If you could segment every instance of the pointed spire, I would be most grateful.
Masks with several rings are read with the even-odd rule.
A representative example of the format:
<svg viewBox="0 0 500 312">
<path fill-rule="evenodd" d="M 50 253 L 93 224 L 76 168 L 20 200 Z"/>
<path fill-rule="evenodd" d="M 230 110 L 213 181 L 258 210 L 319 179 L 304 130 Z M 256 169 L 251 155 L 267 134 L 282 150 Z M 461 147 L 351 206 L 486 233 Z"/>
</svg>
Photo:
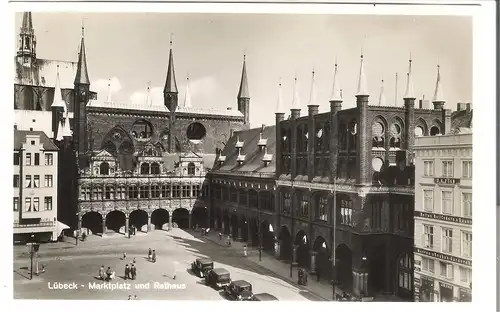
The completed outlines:
<svg viewBox="0 0 500 312">
<path fill-rule="evenodd" d="M 411 98 L 415 98 L 414 93 L 413 87 L 412 72 L 412 62 L 411 55 L 410 53 L 409 65 L 409 69 L 407 75 L 407 83 L 406 90 L 404 98 L 407 99 Z"/>
<path fill-rule="evenodd" d="M 167 72 L 167 76 L 165 85 L 164 89 L 164 93 L 178 93 L 178 92 L 175 75 L 174 64 L 173 55 L 172 42 L 172 38 L 173 34 L 171 34 L 170 43 L 169 60 Z"/>
<path fill-rule="evenodd" d="M 358 81 L 357 92 L 356 94 L 357 96 L 362 95 L 366 96 L 369 95 L 368 92 L 366 85 L 366 80 L 364 70 L 364 56 L 362 52 L 360 58 L 361 59 L 360 64 L 359 78 Z"/>
<path fill-rule="evenodd" d="M 150 106 L 152 105 L 151 92 L 151 81 L 148 81 L 147 88 L 146 102 L 146 106 Z"/>
<path fill-rule="evenodd" d="M 294 91 L 292 103 L 292 109 L 300 109 L 300 99 L 298 93 L 298 81 L 296 77 L 294 79 Z"/>
<path fill-rule="evenodd" d="M 283 105 L 282 100 L 282 79 L 280 76 L 279 84 L 279 88 L 277 104 L 275 113 L 284 113 Z"/>
<path fill-rule="evenodd" d="M 77 71 L 75 78 L 74 84 L 77 85 L 90 85 L 90 80 L 88 74 L 86 59 L 85 45 L 84 40 L 84 28 L 82 24 L 82 35 L 80 47 L 80 51 L 78 60 Z"/>
<path fill-rule="evenodd" d="M 59 69 L 59 65 L 57 65 L 57 70 L 55 87 L 54 94 L 54 99 L 52 104 L 51 107 L 56 107 L 65 109 L 66 107 L 66 103 L 63 101 L 62 96 L 62 92 L 60 86 L 60 80 Z"/>
<path fill-rule="evenodd" d="M 317 105 L 316 95 L 315 84 L 315 73 L 314 68 L 313 66 L 312 74 L 311 87 L 310 91 L 310 95 L 308 105 Z"/>
<path fill-rule="evenodd" d="M 331 97 L 330 101 L 341 101 L 342 99 L 340 84 L 338 80 L 338 66 L 337 61 L 336 59 L 335 64 L 334 75 L 332 91 Z"/>
<path fill-rule="evenodd" d="M 240 99 L 250 99 L 250 95 L 249 92 L 247 75 L 246 68 L 246 55 L 244 55 L 243 65 L 240 86 L 237 98 Z"/>
<path fill-rule="evenodd" d="M 379 106 L 386 106 L 386 100 L 384 92 L 384 80 L 381 80 L 381 85 L 379 98 L 378 103 Z"/>
<path fill-rule="evenodd" d="M 191 106 L 191 99 L 189 89 L 189 75 L 188 73 L 186 85 L 185 98 L 183 107 L 186 108 L 190 108 Z"/>
<path fill-rule="evenodd" d="M 69 114 L 67 111 L 65 114 L 65 119 L 63 127 L 62 136 L 65 137 L 71 137 L 72 135 L 70 128 L 70 123 Z"/>
<path fill-rule="evenodd" d="M 107 98 L 107 102 L 111 102 L 111 94 L 112 96 L 111 87 L 111 79 L 109 79 L 108 82 L 108 91 Z"/>
<path fill-rule="evenodd" d="M 440 70 L 440 66 L 438 63 L 437 68 L 437 77 L 435 91 L 434 96 L 432 101 L 435 102 L 445 102 L 441 82 Z"/>
<path fill-rule="evenodd" d="M 59 120 L 57 132 L 56 141 L 62 141 L 63 139 L 63 133 L 64 129 L 62 124 L 62 120 Z"/>
<path fill-rule="evenodd" d="M 31 12 L 23 12 L 22 27 L 21 32 L 33 32 L 33 28 L 32 17 Z"/>
</svg>

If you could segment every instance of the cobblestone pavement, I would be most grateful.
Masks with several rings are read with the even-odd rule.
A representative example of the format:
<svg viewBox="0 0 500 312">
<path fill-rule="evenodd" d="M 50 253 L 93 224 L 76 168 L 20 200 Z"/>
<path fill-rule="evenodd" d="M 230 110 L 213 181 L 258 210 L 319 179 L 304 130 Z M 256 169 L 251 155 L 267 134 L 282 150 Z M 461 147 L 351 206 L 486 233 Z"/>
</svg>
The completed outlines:
<svg viewBox="0 0 500 312">
<path fill-rule="evenodd" d="M 225 248 L 204 239 L 200 239 L 180 229 L 174 229 L 168 232 L 157 231 L 128 238 L 118 234 L 101 237 L 91 236 L 84 242 L 80 242 L 76 247 L 74 239 L 64 242 L 41 245 L 38 260 L 47 270 L 39 276 L 33 275 L 33 281 L 29 279 L 30 260 L 27 246 L 14 246 L 14 298 L 23 299 L 127 299 L 129 295 L 137 295 L 139 299 L 202 300 L 224 300 L 220 293 L 206 286 L 188 270 L 191 262 L 198 257 L 212 257 L 216 267 L 223 267 L 229 270 L 233 280 L 244 279 L 253 284 L 254 293 L 267 292 L 273 294 L 281 300 L 311 300 L 320 301 L 325 299 L 281 278 L 273 269 L 265 268 L 251 259 L 238 254 L 232 249 Z M 101 265 L 112 268 L 117 276 L 111 283 L 122 289 L 88 289 L 92 286 L 108 284 L 95 278 Z M 134 257 L 136 261 L 137 271 L 137 279 L 133 281 L 123 279 L 125 264 L 131 262 Z M 68 285 L 75 283 L 77 289 L 50 289 L 55 283 L 62 283 Z M 152 263 L 147 260 L 148 248 L 155 249 L 157 254 L 157 263 Z M 127 255 L 126 260 L 121 259 L 124 251 Z M 124 284 L 129 284 L 130 289 L 123 289 Z M 177 277 L 173 279 L 174 272 Z"/>
</svg>

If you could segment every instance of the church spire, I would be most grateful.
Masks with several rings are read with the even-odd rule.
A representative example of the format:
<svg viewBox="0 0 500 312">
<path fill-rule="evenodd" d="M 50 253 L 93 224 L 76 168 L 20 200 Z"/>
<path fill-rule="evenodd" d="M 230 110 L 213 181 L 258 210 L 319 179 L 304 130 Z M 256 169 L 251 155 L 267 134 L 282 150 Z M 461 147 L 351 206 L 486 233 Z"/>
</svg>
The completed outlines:
<svg viewBox="0 0 500 312">
<path fill-rule="evenodd" d="M 360 96 L 367 96 L 369 95 L 368 92 L 366 85 L 366 79 L 364 71 L 364 56 L 362 52 L 360 58 L 361 59 L 360 64 L 360 68 L 358 82 L 357 91 L 356 95 Z"/>
<path fill-rule="evenodd" d="M 317 105 L 316 95 L 315 84 L 315 73 L 314 68 L 313 66 L 312 74 L 311 87 L 310 91 L 310 95 L 308 105 Z"/>
<path fill-rule="evenodd" d="M 62 119 L 58 121 L 58 126 L 57 130 L 56 141 L 62 141 L 63 139 L 63 134 L 64 128 L 62 124 Z"/>
<path fill-rule="evenodd" d="M 438 63 L 437 68 L 437 76 L 435 89 L 434 96 L 432 101 L 438 103 L 445 102 L 442 88 L 441 81 L 440 70 L 440 66 Z"/>
<path fill-rule="evenodd" d="M 80 51 L 78 61 L 77 70 L 74 83 L 76 85 L 90 85 L 90 82 L 88 74 L 86 58 L 85 46 L 84 39 L 84 28 L 82 25 L 82 35 L 80 47 Z"/>
<path fill-rule="evenodd" d="M 17 56 L 22 58 L 21 60 L 23 64 L 28 65 L 33 64 L 36 59 L 36 37 L 34 31 L 31 12 L 23 12 L 22 23 L 19 35 L 19 45 L 17 53 Z"/>
<path fill-rule="evenodd" d="M 409 65 L 409 69 L 407 75 L 407 83 L 406 90 L 404 98 L 415 98 L 414 93 L 412 75 L 412 62 L 411 55 L 410 53 Z"/>
<path fill-rule="evenodd" d="M 294 87 L 292 105 L 291 109 L 300 109 L 300 99 L 298 93 L 298 81 L 296 77 L 294 79 Z"/>
<path fill-rule="evenodd" d="M 72 135 L 70 128 L 70 123 L 69 114 L 66 110 L 65 114 L 64 123 L 62 132 L 62 136 L 65 137 L 71 137 Z"/>
<path fill-rule="evenodd" d="M 183 107 L 186 108 L 191 108 L 191 99 L 189 89 L 189 74 L 188 74 L 186 83 L 186 87 L 184 103 Z"/>
<path fill-rule="evenodd" d="M 282 78 L 280 77 L 279 83 L 278 98 L 275 113 L 284 113 L 283 105 L 282 100 Z"/>
<path fill-rule="evenodd" d="M 173 54 L 172 43 L 172 39 L 171 37 L 170 41 L 169 60 L 167 72 L 167 76 L 165 85 L 164 89 L 164 93 L 178 93 L 178 92 L 175 75 L 174 65 Z"/>
<path fill-rule="evenodd" d="M 54 92 L 54 98 L 53 102 L 51 106 L 53 108 L 61 108 L 65 109 L 66 108 L 66 104 L 63 100 L 62 98 L 62 94 L 60 86 L 60 82 L 59 65 L 57 65 L 57 70 L 55 87 Z"/>
<path fill-rule="evenodd" d="M 240 86 L 238 94 L 238 99 L 250 99 L 247 76 L 246 65 L 246 55 L 244 55 L 243 65 Z"/>
<path fill-rule="evenodd" d="M 25 12 L 23 13 L 22 26 L 21 31 L 24 32 L 34 32 L 31 12 Z"/>
<path fill-rule="evenodd" d="M 379 106 L 386 106 L 386 100 L 384 90 L 384 81 L 382 78 L 381 82 L 380 93 L 378 103 Z"/>
<path fill-rule="evenodd" d="M 338 80 L 338 69 L 337 60 L 335 63 L 334 75 L 332 91 L 331 97 L 330 101 L 341 101 L 342 99 L 341 91 L 340 88 L 340 84 Z"/>
</svg>

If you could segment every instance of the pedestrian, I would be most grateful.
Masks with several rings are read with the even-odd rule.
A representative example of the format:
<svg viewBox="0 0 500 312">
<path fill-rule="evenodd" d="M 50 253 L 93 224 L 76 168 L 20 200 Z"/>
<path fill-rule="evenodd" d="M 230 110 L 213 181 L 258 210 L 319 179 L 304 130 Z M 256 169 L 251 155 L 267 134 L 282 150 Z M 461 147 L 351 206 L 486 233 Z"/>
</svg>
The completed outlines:
<svg viewBox="0 0 500 312">
<path fill-rule="evenodd" d="M 136 260 L 134 256 L 132 263 L 133 262 L 134 265 L 136 262 Z"/>
<path fill-rule="evenodd" d="M 155 263 L 156 261 L 156 253 L 154 249 L 152 252 L 152 262 Z"/>
<path fill-rule="evenodd" d="M 138 300 L 138 296 L 136 295 L 134 295 L 134 300 Z"/>
<path fill-rule="evenodd" d="M 134 264 L 132 264 L 131 267 L 130 271 L 132 279 L 133 280 L 137 279 L 136 278 L 137 273 L 136 270 L 136 266 L 135 268 Z"/>
<path fill-rule="evenodd" d="M 244 255 L 246 258 L 248 254 L 247 251 L 247 247 L 245 244 L 243 248 Z"/>
<path fill-rule="evenodd" d="M 129 295 L 128 298 L 128 300 L 132 300 L 132 295 Z"/>
<path fill-rule="evenodd" d="M 219 239 L 222 240 L 222 234 L 220 231 L 219 233 L 218 236 L 219 234 Z"/>
<path fill-rule="evenodd" d="M 123 252 L 123 258 L 125 261 L 126 257 L 126 252 Z"/>
<path fill-rule="evenodd" d="M 129 277 L 130 271 L 129 265 L 127 263 L 125 267 L 125 273 L 124 278 L 126 281 Z"/>
<path fill-rule="evenodd" d="M 105 269 L 103 265 L 99 268 L 99 272 L 98 275 L 99 279 L 104 280 L 105 278 Z"/>
<path fill-rule="evenodd" d="M 106 271 L 106 281 L 110 281 L 111 279 L 112 272 L 109 266 L 108 269 Z"/>
<path fill-rule="evenodd" d="M 152 256 L 152 252 L 151 248 L 149 248 L 148 255 L 148 260 L 152 261 L 151 260 Z"/>
</svg>

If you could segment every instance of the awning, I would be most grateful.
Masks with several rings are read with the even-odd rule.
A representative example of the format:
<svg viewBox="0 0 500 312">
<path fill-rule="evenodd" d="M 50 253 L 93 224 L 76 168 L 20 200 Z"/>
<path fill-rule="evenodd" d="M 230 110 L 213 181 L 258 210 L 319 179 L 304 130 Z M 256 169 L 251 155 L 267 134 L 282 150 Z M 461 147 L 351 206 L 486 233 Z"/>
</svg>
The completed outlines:
<svg viewBox="0 0 500 312">
<path fill-rule="evenodd" d="M 71 228 L 69 226 L 59 221 L 57 221 L 56 226 L 56 231 L 58 236 L 60 236 L 63 230 Z"/>
</svg>

